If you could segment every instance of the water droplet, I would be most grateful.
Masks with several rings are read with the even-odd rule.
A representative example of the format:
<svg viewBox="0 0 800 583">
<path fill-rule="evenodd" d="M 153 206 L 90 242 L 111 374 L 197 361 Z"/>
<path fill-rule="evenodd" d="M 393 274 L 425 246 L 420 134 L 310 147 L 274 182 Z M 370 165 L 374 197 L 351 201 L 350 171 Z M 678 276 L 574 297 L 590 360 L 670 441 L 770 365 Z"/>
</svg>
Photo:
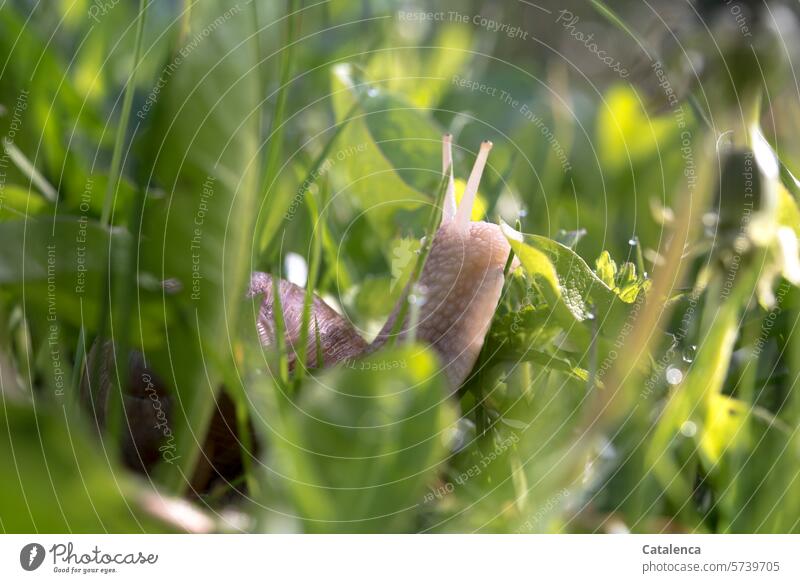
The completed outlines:
<svg viewBox="0 0 800 583">
<path fill-rule="evenodd" d="M 375 97 L 379 94 L 379 90 L 377 88 L 371 87 L 370 87 L 367 92 L 368 96 L 371 97 Z"/>
<path fill-rule="evenodd" d="M 682 354 L 682 358 L 683 362 L 688 363 L 692 363 L 695 357 L 696 345 L 691 345 L 684 350 Z"/>
<path fill-rule="evenodd" d="M 588 484 L 592 477 L 592 464 L 591 460 L 587 460 L 585 464 L 582 479 L 582 484 Z"/>
<path fill-rule="evenodd" d="M 702 222 L 704 226 L 710 229 L 715 228 L 719 220 L 719 214 L 712 212 L 706 212 L 702 217 Z"/>
<path fill-rule="evenodd" d="M 528 212 L 525 208 L 521 208 L 518 213 L 518 217 L 521 219 L 523 219 L 528 216 Z"/>
<path fill-rule="evenodd" d="M 424 305 L 427 299 L 427 289 L 425 286 L 415 283 L 408 297 L 408 301 L 410 305 L 420 306 Z"/>
<path fill-rule="evenodd" d="M 666 379 L 669 384 L 674 386 L 680 384 L 682 381 L 684 376 L 682 371 L 676 367 L 670 366 L 666 372 Z"/>
<path fill-rule="evenodd" d="M 177 293 L 181 291 L 183 287 L 182 283 L 176 278 L 169 278 L 161 282 L 164 290 L 167 294 L 172 294 Z"/>
<path fill-rule="evenodd" d="M 694 422 L 686 420 L 688 421 L 683 422 L 680 428 L 680 433 L 687 437 L 694 437 L 697 433 L 697 426 Z"/>
<path fill-rule="evenodd" d="M 639 241 L 638 242 L 638 237 L 634 236 L 635 237 L 630 238 L 628 242 L 629 245 L 634 247 L 638 245 Z"/>
<path fill-rule="evenodd" d="M 447 441 L 450 445 L 450 449 L 454 453 L 458 452 L 471 442 L 474 438 L 476 433 L 474 423 L 466 419 L 462 418 L 451 429 Z"/>
</svg>

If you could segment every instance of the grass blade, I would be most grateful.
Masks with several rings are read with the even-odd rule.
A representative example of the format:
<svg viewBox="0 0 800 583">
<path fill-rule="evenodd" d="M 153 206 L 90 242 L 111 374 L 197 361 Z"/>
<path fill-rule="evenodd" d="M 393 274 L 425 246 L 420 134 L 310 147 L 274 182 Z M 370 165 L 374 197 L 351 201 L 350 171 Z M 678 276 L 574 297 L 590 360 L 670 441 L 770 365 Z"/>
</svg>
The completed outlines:
<svg viewBox="0 0 800 583">
<path fill-rule="evenodd" d="M 406 292 L 396 319 L 389 336 L 387 344 L 392 346 L 400 333 L 409 308 L 409 298 L 418 282 L 424 268 L 425 263 L 432 247 L 434 237 L 440 223 L 444 197 L 448 183 L 449 167 L 443 174 L 432 210 L 430 215 L 425 237 L 425 243 L 423 244 L 408 283 Z"/>
</svg>

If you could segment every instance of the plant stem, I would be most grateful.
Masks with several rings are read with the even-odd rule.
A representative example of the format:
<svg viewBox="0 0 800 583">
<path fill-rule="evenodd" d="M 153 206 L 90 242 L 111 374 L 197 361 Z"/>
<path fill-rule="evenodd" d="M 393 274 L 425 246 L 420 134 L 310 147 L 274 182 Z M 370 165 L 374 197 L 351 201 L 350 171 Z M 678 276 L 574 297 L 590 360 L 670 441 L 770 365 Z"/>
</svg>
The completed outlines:
<svg viewBox="0 0 800 583">
<path fill-rule="evenodd" d="M 309 191 L 305 198 L 312 229 L 308 267 L 308 274 L 306 283 L 301 321 L 300 338 L 294 374 L 295 393 L 305 375 L 306 369 L 311 309 L 314 296 L 314 291 L 318 278 L 322 247 L 321 248 L 320 216 L 314 196 Z"/>
<path fill-rule="evenodd" d="M 425 263 L 432 247 L 436 232 L 440 223 L 444 197 L 448 183 L 449 167 L 443 174 L 429 220 L 428 226 L 426 230 L 425 241 L 420 250 L 420 254 L 416 262 L 404 294 L 397 317 L 392 327 L 388 340 L 388 345 L 393 346 L 402 329 L 409 307 L 408 297 L 413 291 L 423 271 Z"/>
<path fill-rule="evenodd" d="M 109 176 L 104 199 L 101 217 L 101 222 L 105 227 L 110 224 L 113 202 L 116 191 L 121 174 L 122 153 L 127 132 L 135 89 L 136 76 L 141 56 L 142 40 L 147 7 L 147 0 L 140 0 L 139 7 L 135 41 L 134 58 L 131 72 L 125 88 L 119 126 L 116 134 Z"/>
<path fill-rule="evenodd" d="M 112 160 L 101 215 L 101 225 L 110 229 L 113 203 L 122 172 L 122 153 L 127 133 L 135 88 L 136 76 L 141 57 L 143 34 L 147 8 L 147 0 L 140 0 L 139 6 L 132 68 L 125 87 L 121 114 L 112 155 Z M 123 319 L 118 344 L 112 348 L 114 388 L 109 388 L 105 423 L 107 436 L 117 436 L 120 423 L 122 392 L 122 382 L 127 378 L 129 334 L 128 325 L 130 318 L 129 310 L 121 310 Z M 111 282 L 112 275 L 110 269 L 111 256 L 106 266 L 101 287 L 101 307 L 99 321 L 97 328 L 97 337 L 101 343 L 106 334 L 107 326 L 111 325 L 113 307 L 110 296 L 112 291 Z M 97 385 L 100 362 L 97 358 L 93 370 L 89 372 L 92 385 Z M 82 353 L 83 348 L 79 346 L 78 353 Z M 124 282 L 123 289 L 127 287 L 128 282 Z M 124 258 L 130 263 L 130 257 Z"/>
<path fill-rule="evenodd" d="M 266 150 L 261 185 L 262 200 L 266 199 L 277 178 L 276 174 L 282 148 L 285 125 L 284 121 L 292 61 L 294 52 L 297 26 L 296 19 L 296 0 L 287 0 L 287 17 L 284 48 L 281 56 L 278 93 L 277 93 L 274 112 L 270 124 L 269 142 Z M 268 240 L 262 245 L 262 252 L 266 247 Z M 260 232 L 262 228 L 257 228 L 256 233 Z"/>
</svg>

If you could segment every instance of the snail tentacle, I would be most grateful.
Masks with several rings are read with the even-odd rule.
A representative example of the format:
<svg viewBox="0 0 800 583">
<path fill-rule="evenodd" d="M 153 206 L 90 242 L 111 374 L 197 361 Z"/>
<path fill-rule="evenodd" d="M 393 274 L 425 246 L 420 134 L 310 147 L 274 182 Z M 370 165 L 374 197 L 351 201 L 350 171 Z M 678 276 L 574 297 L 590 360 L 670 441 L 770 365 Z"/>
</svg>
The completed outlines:
<svg viewBox="0 0 800 583">
<path fill-rule="evenodd" d="M 452 144 L 452 135 L 448 133 L 443 136 L 443 148 L 442 173 L 449 173 L 447 186 L 444 198 L 442 218 L 441 224 L 443 224 L 451 220 L 455 217 L 457 206 L 455 196 L 455 186 L 453 165 Z"/>
<path fill-rule="evenodd" d="M 455 225 L 458 230 L 463 232 L 467 229 L 480 182 L 488 157 L 489 152 L 493 145 L 491 141 L 486 140 L 481 143 L 480 149 L 471 172 L 461 201 L 457 209 L 454 221 Z"/>
</svg>

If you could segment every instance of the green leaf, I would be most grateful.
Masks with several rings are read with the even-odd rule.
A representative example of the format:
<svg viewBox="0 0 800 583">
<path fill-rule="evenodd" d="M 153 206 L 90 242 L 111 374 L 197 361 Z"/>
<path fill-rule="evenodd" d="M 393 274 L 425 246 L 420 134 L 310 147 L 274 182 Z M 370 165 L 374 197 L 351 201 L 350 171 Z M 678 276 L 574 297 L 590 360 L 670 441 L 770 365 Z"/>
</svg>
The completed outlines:
<svg viewBox="0 0 800 583">
<path fill-rule="evenodd" d="M 93 220 L 87 220 L 82 217 L 64 216 L 56 220 L 40 218 L 25 221 L 17 220 L 3 222 L 0 227 L 0 246 L 4 251 L 0 256 L 0 283 L 12 294 L 22 296 L 23 290 L 27 306 L 26 318 L 45 327 L 65 323 L 94 330 L 102 305 L 98 294 L 109 266 L 114 277 L 121 274 L 123 266 L 121 262 L 109 261 L 109 250 L 112 257 L 120 256 L 130 244 L 130 236 L 123 230 L 117 228 L 113 237 L 109 237 L 109 230 Z M 141 316 L 142 337 L 146 346 L 163 347 L 163 333 L 158 324 L 170 316 L 161 304 L 163 291 L 161 285 L 152 275 L 141 273 L 137 290 L 138 306 Z"/>
<path fill-rule="evenodd" d="M 420 114 L 419 110 L 405 103 L 399 98 L 379 91 L 376 95 L 367 97 L 363 103 L 366 125 L 374 142 L 388 162 L 404 182 L 421 193 L 434 193 L 440 179 L 441 167 L 441 133 L 434 122 Z"/>
<path fill-rule="evenodd" d="M 506 225 L 502 224 L 504 232 L 514 252 L 519 258 L 526 272 L 537 281 L 541 282 L 547 301 L 556 311 L 556 316 L 562 317 L 566 314 L 579 321 L 604 316 L 612 307 L 617 297 L 609 286 L 593 272 L 582 258 L 569 248 L 545 237 L 534 235 L 523 236 Z"/>
<path fill-rule="evenodd" d="M 79 286 L 84 277 L 102 273 L 108 260 L 109 244 L 109 231 L 95 221 L 84 221 L 78 217 L 63 217 L 56 220 L 19 220 L 3 222 L 0 231 L 0 248 L 4 249 L 0 257 L 0 284 L 32 283 L 38 281 L 46 281 L 48 277 L 59 277 L 58 284 L 74 293 L 75 286 Z M 111 240 L 114 249 L 119 249 L 130 241 L 125 233 L 117 233 Z M 81 291 L 86 291 L 85 284 Z"/>
<path fill-rule="evenodd" d="M 162 205 L 148 202 L 141 227 L 143 231 L 141 250 L 142 262 L 162 279 L 175 278 L 182 284 L 182 291 L 167 300 L 184 314 L 181 323 L 166 330 L 169 349 L 152 355 L 157 370 L 173 372 L 169 380 L 178 395 L 174 430 L 183 471 L 165 467 L 171 486 L 177 489 L 191 472 L 198 452 L 198 438 L 205 430 L 222 377 L 221 368 L 231 365 L 231 344 L 237 342 L 235 324 L 249 278 L 253 220 L 257 209 L 260 87 L 255 23 L 251 11 L 238 5 L 228 8 L 217 3 L 205 2 L 194 5 L 188 20 L 188 30 L 176 55 L 179 65 L 159 93 L 150 134 L 142 139 L 141 147 L 153 153 L 153 173 L 168 194 Z"/>
<path fill-rule="evenodd" d="M 381 79 L 381 85 L 394 94 L 406 96 L 409 102 L 423 108 L 436 107 L 451 88 L 453 76 L 463 71 L 468 64 L 472 39 L 468 31 L 463 27 L 456 24 L 444 24 L 436 28 L 435 37 L 423 47 L 407 46 L 375 51 L 371 56 L 366 68 L 366 76 L 371 79 Z"/>
<path fill-rule="evenodd" d="M 400 208 L 415 208 L 435 195 L 441 172 L 441 132 L 436 123 L 400 98 L 357 77 L 352 66 L 344 64 L 335 67 L 332 80 L 334 93 L 333 101 L 337 119 L 341 119 L 357 100 L 361 101 L 360 111 L 340 137 L 338 150 L 331 158 L 331 164 L 342 167 L 347 177 L 348 191 L 358 199 L 362 205 L 370 208 L 370 217 L 380 221 Z"/>
<path fill-rule="evenodd" d="M 608 287 L 613 289 L 615 285 L 615 280 L 617 273 L 617 266 L 615 261 L 611 257 L 608 251 L 604 250 L 595 262 L 595 270 L 598 276 Z"/>
<path fill-rule="evenodd" d="M 649 288 L 650 282 L 642 279 L 637 275 L 635 263 L 630 262 L 624 263 L 617 276 L 614 290 L 623 302 L 627 303 L 631 303 L 635 302 L 640 292 L 645 291 Z"/>
<path fill-rule="evenodd" d="M 743 447 L 747 448 L 746 440 L 748 436 L 747 427 L 747 407 L 745 403 L 725 395 L 714 393 L 709 397 L 705 421 L 704 430 L 699 440 L 699 451 L 707 467 L 712 468 L 718 464 L 726 451 L 738 451 Z"/>
<path fill-rule="evenodd" d="M 608 91 L 605 97 L 606 106 L 599 109 L 597 123 L 597 135 L 598 149 L 602 161 L 607 167 L 615 169 L 623 168 L 634 162 L 649 158 L 655 155 L 677 136 L 677 127 L 673 119 L 666 116 L 652 117 L 643 109 L 641 100 L 631 87 L 615 86 Z"/>
<path fill-rule="evenodd" d="M 5 185 L 4 188 L 0 183 L 0 220 L 15 219 L 42 214 L 49 206 L 46 200 L 35 190 L 12 184 Z"/>
<path fill-rule="evenodd" d="M 135 483 L 98 448 L 98 442 L 77 419 L 69 419 L 65 410 L 37 404 L 36 413 L 28 406 L 5 400 L 4 413 L 0 418 L 0 473 L 7 477 L 0 503 L 0 522 L 5 533 L 25 533 L 167 532 L 173 531 L 146 514 L 137 502 L 138 490 Z"/>
<path fill-rule="evenodd" d="M 778 184 L 778 203 L 776 220 L 779 225 L 788 227 L 792 229 L 799 238 L 800 236 L 800 211 L 796 201 L 782 184 Z"/>
<path fill-rule="evenodd" d="M 302 388 L 299 401 L 283 423 L 283 434 L 275 439 L 279 468 L 291 497 L 310 531 L 357 532 L 393 532 L 413 530 L 417 504 L 427 484 L 447 454 L 448 429 L 455 420 L 436 358 L 432 352 L 417 345 L 406 346 L 381 351 L 364 360 L 350 361 L 307 382 Z"/>
<path fill-rule="evenodd" d="M 13 145 L 33 162 L 37 172 L 49 180 L 62 195 L 79 197 L 84 183 L 76 185 L 71 173 L 89 174 L 88 165 L 81 163 L 68 147 L 75 148 L 84 138 L 89 138 L 97 151 L 109 134 L 93 108 L 86 106 L 84 98 L 71 83 L 68 72 L 50 39 L 47 44 L 35 33 L 36 27 L 25 20 L 29 15 L 33 21 L 43 16 L 38 12 L 48 8 L 41 7 L 24 16 L 5 3 L 0 11 L 0 61 L 5 63 L 0 74 L 0 112 L 5 110 L 6 114 L 0 116 L 0 135 L 13 140 Z M 27 176 L 15 169 L 8 168 L 9 179 L 24 184 Z M 9 131 L 13 125 L 16 131 Z"/>
</svg>

